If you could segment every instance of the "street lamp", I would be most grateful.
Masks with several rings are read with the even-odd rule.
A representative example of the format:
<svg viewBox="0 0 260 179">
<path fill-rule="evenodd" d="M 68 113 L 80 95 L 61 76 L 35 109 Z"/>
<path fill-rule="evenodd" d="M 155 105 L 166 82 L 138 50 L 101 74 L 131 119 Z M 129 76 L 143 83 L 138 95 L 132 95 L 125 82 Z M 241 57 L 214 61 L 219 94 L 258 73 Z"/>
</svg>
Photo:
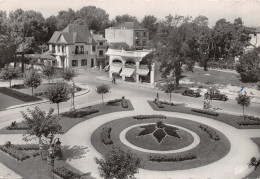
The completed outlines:
<svg viewBox="0 0 260 179">
<path fill-rule="evenodd" d="M 45 142 L 45 145 L 49 145 L 49 149 L 45 151 L 49 152 L 48 153 L 47 164 L 48 162 L 48 174 L 50 179 L 54 179 L 54 161 L 56 154 L 57 149 L 60 150 L 61 144 L 59 138 L 57 138 L 53 140 L 54 136 L 52 133 L 53 132 L 50 132 L 47 137 L 49 140 L 49 142 L 43 139 L 40 139 L 39 147 L 42 160 L 43 160 L 42 152 L 44 149 L 44 143 L 42 142 Z"/>
</svg>

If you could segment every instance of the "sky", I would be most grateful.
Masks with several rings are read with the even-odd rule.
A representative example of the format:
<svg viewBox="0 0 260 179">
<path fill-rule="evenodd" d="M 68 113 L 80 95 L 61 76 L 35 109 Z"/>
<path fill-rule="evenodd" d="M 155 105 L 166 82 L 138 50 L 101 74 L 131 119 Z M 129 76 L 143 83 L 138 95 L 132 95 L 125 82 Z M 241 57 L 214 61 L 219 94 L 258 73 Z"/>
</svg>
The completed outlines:
<svg viewBox="0 0 260 179">
<path fill-rule="evenodd" d="M 159 19 L 164 19 L 168 14 L 176 15 L 176 14 L 185 16 L 189 15 L 193 17 L 193 18 L 199 15 L 203 15 L 209 18 L 209 27 L 214 26 L 215 22 L 221 18 L 224 18 L 232 22 L 236 17 L 241 17 L 244 22 L 244 25 L 249 26 L 260 26 L 260 0 L 0 0 L 0 10 L 4 10 L 8 12 L 21 8 L 24 10 L 33 10 L 41 12 L 45 18 L 54 15 L 56 16 L 60 10 L 66 10 L 71 7 L 75 11 L 76 11 L 83 7 L 92 5 L 104 9 L 109 14 L 109 18 L 112 19 L 117 15 L 129 14 L 135 16 L 140 20 L 146 15 L 153 15 Z"/>
</svg>

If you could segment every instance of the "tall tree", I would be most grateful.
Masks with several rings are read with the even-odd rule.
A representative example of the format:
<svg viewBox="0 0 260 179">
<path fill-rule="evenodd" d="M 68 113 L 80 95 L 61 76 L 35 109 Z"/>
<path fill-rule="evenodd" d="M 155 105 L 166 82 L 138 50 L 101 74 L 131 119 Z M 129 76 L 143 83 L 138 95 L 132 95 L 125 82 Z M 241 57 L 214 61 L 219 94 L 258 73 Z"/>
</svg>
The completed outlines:
<svg viewBox="0 0 260 179">
<path fill-rule="evenodd" d="M 94 6 L 86 6 L 77 11 L 76 13 L 76 17 L 78 19 L 74 23 L 87 25 L 89 29 L 96 31 L 101 31 L 105 29 L 106 28 L 109 21 L 109 16 L 106 12 L 106 11 L 100 8 L 98 8 Z"/>
<path fill-rule="evenodd" d="M 146 15 L 142 20 L 141 25 L 147 29 L 148 29 L 149 33 L 149 38 L 150 40 L 153 39 L 157 32 L 158 24 L 155 22 L 157 22 L 157 18 L 155 16 L 151 15 Z"/>
<path fill-rule="evenodd" d="M 126 22 L 138 22 L 137 18 L 135 16 L 127 15 L 129 14 L 125 14 L 123 15 L 117 15 L 115 18 L 115 25 L 116 25 Z"/>
<path fill-rule="evenodd" d="M 138 172 L 140 165 L 141 160 L 128 151 L 123 150 L 119 148 L 114 148 L 105 155 L 105 159 L 99 159 L 95 158 L 96 162 L 99 166 L 99 168 L 100 176 L 106 179 L 123 179 L 134 178 L 134 174 Z"/>
<path fill-rule="evenodd" d="M 12 80 L 18 77 L 19 77 L 19 72 L 18 70 L 13 68 L 7 67 L 8 68 L 4 68 L 1 72 L 0 77 L 5 80 L 8 80 L 9 82 L 10 88 L 12 87 L 11 82 Z"/>
<path fill-rule="evenodd" d="M 110 86 L 106 84 L 103 84 L 96 86 L 96 91 L 97 93 L 102 95 L 102 102 L 104 106 L 104 102 L 103 95 L 109 92 L 110 92 Z"/>
<path fill-rule="evenodd" d="M 57 29 L 58 20 L 55 16 L 51 16 L 49 17 L 45 20 L 44 25 L 46 29 L 47 33 L 46 32 L 45 42 L 47 43 L 50 39 L 54 33 Z"/>
<path fill-rule="evenodd" d="M 34 69 L 32 69 L 28 71 L 24 74 L 24 85 L 32 88 L 32 97 L 33 95 L 33 90 L 38 87 L 39 87 L 42 81 L 41 78 L 40 74 Z"/>
<path fill-rule="evenodd" d="M 58 15 L 56 17 L 57 21 L 58 19 L 57 26 L 57 30 L 62 30 L 70 24 L 75 22 L 74 21 L 76 20 L 76 14 L 74 10 L 70 8 L 69 7 L 68 11 L 62 10 L 63 11 L 59 11 Z"/>
<path fill-rule="evenodd" d="M 65 102 L 69 100 L 70 98 L 70 92 L 69 88 L 67 84 L 63 82 L 57 82 L 57 83 L 49 87 L 46 91 L 46 95 L 47 97 L 52 103 L 56 103 L 57 104 L 58 114 L 58 119 L 60 119 L 59 114 L 59 105 L 61 102 Z"/>
<path fill-rule="evenodd" d="M 246 92 L 244 94 L 240 93 L 238 95 L 236 98 L 237 103 L 243 107 L 243 116 L 245 116 L 244 113 L 244 107 L 248 107 L 250 105 L 251 101 L 250 95 L 249 97 Z"/>
<path fill-rule="evenodd" d="M 44 19 L 41 13 L 30 10 L 31 11 L 23 11 L 22 9 L 18 9 L 15 11 L 13 11 L 9 13 L 9 23 L 11 30 L 11 35 L 14 40 L 15 44 L 17 44 L 17 49 L 16 51 L 22 55 L 21 61 L 22 63 L 22 72 L 24 72 L 24 54 L 27 53 L 33 53 L 37 51 L 39 51 L 38 46 L 38 45 L 43 44 L 45 34 L 44 23 Z"/>
</svg>

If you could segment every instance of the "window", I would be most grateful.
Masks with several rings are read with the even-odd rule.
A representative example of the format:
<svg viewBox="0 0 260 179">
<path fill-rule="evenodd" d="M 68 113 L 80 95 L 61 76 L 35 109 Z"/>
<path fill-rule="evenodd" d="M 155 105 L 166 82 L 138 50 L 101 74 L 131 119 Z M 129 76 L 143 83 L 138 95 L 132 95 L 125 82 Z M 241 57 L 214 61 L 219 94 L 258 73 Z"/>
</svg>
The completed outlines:
<svg viewBox="0 0 260 179">
<path fill-rule="evenodd" d="M 95 59 L 91 58 L 91 67 L 94 67 L 94 60 Z"/>
<path fill-rule="evenodd" d="M 81 46 L 80 48 L 81 50 L 82 55 L 84 52 L 84 46 Z"/>
<path fill-rule="evenodd" d="M 99 42 L 99 45 L 102 46 L 105 44 L 103 42 Z"/>
<path fill-rule="evenodd" d="M 55 45 L 52 45 L 52 48 L 51 53 L 55 53 Z"/>
<path fill-rule="evenodd" d="M 99 52 L 99 56 L 104 56 L 103 50 L 100 50 Z"/>
<path fill-rule="evenodd" d="M 146 41 L 144 40 L 142 45 L 145 46 L 146 46 Z"/>
<path fill-rule="evenodd" d="M 140 41 L 138 40 L 136 40 L 136 46 L 140 46 Z"/>
<path fill-rule="evenodd" d="M 79 47 L 77 46 L 75 46 L 75 54 L 78 54 L 79 52 Z"/>
<path fill-rule="evenodd" d="M 64 46 L 63 45 L 61 46 L 62 52 L 64 52 Z"/>
<path fill-rule="evenodd" d="M 74 66 L 78 66 L 78 60 L 72 60 L 72 64 L 73 68 Z"/>
<path fill-rule="evenodd" d="M 81 62 L 81 66 L 87 66 L 87 59 L 82 59 Z"/>
<path fill-rule="evenodd" d="M 136 32 L 136 37 L 139 37 L 140 36 L 139 32 Z"/>
<path fill-rule="evenodd" d="M 146 37 L 146 32 L 143 32 L 143 37 Z"/>
<path fill-rule="evenodd" d="M 92 51 L 95 52 L 96 50 L 96 46 L 93 45 L 92 47 Z"/>
<path fill-rule="evenodd" d="M 58 52 L 60 52 L 60 45 L 58 45 L 57 48 Z"/>
</svg>

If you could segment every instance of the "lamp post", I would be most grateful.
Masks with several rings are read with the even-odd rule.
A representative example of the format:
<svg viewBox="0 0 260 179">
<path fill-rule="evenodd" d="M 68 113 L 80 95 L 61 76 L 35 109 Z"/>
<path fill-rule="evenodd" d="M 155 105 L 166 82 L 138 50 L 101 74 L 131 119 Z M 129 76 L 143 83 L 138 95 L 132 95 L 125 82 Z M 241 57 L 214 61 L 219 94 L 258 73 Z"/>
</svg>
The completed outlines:
<svg viewBox="0 0 260 179">
<path fill-rule="evenodd" d="M 54 160 L 56 155 L 57 147 L 59 151 L 60 150 L 61 142 L 60 143 L 59 138 L 54 139 L 54 134 L 53 136 L 52 132 L 48 134 L 47 138 L 49 141 L 48 143 L 45 139 L 40 139 L 39 147 L 42 160 L 43 160 L 42 152 L 44 149 L 44 145 L 43 141 L 45 141 L 46 145 L 49 145 L 49 149 L 45 151 L 49 152 L 48 153 L 47 161 L 48 165 L 48 174 L 50 179 L 54 179 Z"/>
</svg>

